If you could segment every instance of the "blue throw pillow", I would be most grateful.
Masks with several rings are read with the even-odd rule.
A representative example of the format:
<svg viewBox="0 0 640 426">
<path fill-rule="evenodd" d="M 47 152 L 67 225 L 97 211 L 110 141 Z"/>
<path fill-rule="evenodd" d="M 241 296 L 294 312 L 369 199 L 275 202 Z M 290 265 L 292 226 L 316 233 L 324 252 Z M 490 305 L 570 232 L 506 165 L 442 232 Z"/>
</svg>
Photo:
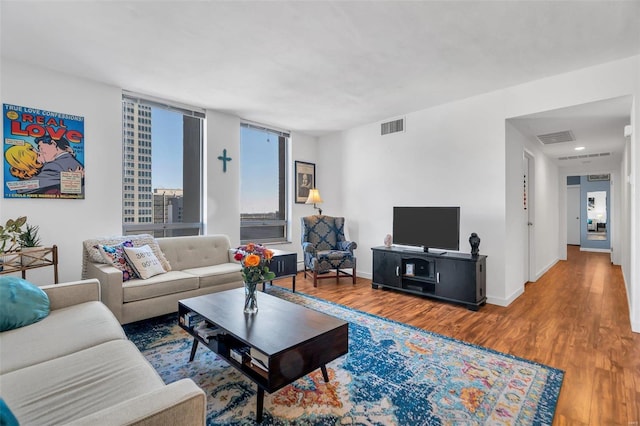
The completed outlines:
<svg viewBox="0 0 640 426">
<path fill-rule="evenodd" d="M 4 400 L 0 397 L 0 426 L 19 426 L 19 423 L 14 415 L 6 404 Z"/>
<path fill-rule="evenodd" d="M 41 289 L 35 285 L 23 279 L 16 277 L 2 277 L 0 280 L 0 305 L 2 308 L 0 311 L 0 331 L 6 331 L 25 326 L 40 321 L 48 315 L 50 310 L 50 303 L 47 294 Z"/>
</svg>

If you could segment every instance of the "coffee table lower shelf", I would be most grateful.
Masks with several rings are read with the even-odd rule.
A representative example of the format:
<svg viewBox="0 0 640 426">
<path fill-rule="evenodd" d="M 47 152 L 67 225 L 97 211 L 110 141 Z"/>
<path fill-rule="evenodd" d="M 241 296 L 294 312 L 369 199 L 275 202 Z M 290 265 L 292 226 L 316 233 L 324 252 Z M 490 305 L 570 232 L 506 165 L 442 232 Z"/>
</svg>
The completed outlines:
<svg viewBox="0 0 640 426">
<path fill-rule="evenodd" d="M 258 388 L 256 406 L 256 421 L 261 422 L 263 417 L 264 391 L 272 393 L 319 368 L 326 383 L 329 379 L 325 365 L 348 352 L 348 323 L 330 316 L 263 293 L 259 297 L 260 311 L 252 316 L 243 314 L 244 289 L 237 289 L 181 300 L 179 306 L 180 327 L 194 338 L 189 360 L 193 361 L 199 344 L 203 344 L 256 384 Z M 204 323 L 213 335 L 207 340 L 198 333 L 195 323 L 187 321 L 188 315 L 195 317 L 199 323 Z M 251 354 L 259 354 L 266 364 L 265 369 L 253 365 Z M 279 330 L 278 325 L 284 326 L 287 330 Z"/>
</svg>

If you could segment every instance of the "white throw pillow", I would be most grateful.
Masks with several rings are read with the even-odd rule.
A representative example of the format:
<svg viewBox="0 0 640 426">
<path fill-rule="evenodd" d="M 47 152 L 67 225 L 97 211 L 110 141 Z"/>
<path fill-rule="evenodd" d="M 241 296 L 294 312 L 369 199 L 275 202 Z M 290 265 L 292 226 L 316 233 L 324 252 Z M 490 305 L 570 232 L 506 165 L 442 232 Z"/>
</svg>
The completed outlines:
<svg viewBox="0 0 640 426">
<path fill-rule="evenodd" d="M 123 247 L 128 262 L 136 272 L 139 277 L 143 279 L 146 279 L 156 275 L 161 274 L 166 272 L 158 259 L 149 245 L 145 245 L 140 247 Z"/>
</svg>

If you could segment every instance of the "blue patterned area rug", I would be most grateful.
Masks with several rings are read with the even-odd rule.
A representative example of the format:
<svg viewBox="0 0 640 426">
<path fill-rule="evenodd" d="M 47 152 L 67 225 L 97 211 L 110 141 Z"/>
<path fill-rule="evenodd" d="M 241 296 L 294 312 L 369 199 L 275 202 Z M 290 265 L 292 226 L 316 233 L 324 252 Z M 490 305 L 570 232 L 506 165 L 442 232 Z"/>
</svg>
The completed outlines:
<svg viewBox="0 0 640 426">
<path fill-rule="evenodd" d="M 325 383 L 319 370 L 272 394 L 265 393 L 263 425 L 481 425 L 551 425 L 563 377 L 562 371 L 540 364 L 459 341 L 332 303 L 276 287 L 267 287 L 267 293 L 334 316 L 349 322 L 349 353 L 327 365 L 330 381 Z M 167 383 L 183 378 L 191 378 L 206 392 L 208 400 L 208 425 L 244 425 L 255 424 L 257 386 L 201 344 L 193 362 L 188 362 L 192 338 L 177 325 L 177 313 L 126 325 L 125 331 Z"/>
</svg>

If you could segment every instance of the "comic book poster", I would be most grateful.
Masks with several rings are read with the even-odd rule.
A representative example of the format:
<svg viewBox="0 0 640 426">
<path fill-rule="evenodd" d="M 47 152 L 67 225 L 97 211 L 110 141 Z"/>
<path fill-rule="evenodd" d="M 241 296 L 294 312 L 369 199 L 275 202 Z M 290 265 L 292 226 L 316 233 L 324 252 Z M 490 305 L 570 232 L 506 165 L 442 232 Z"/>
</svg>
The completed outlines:
<svg viewBox="0 0 640 426">
<path fill-rule="evenodd" d="M 4 173 L 4 198 L 39 198 L 84 199 L 84 117 L 27 107 L 3 104 L 3 123 L 4 135 L 3 151 Z"/>
</svg>

